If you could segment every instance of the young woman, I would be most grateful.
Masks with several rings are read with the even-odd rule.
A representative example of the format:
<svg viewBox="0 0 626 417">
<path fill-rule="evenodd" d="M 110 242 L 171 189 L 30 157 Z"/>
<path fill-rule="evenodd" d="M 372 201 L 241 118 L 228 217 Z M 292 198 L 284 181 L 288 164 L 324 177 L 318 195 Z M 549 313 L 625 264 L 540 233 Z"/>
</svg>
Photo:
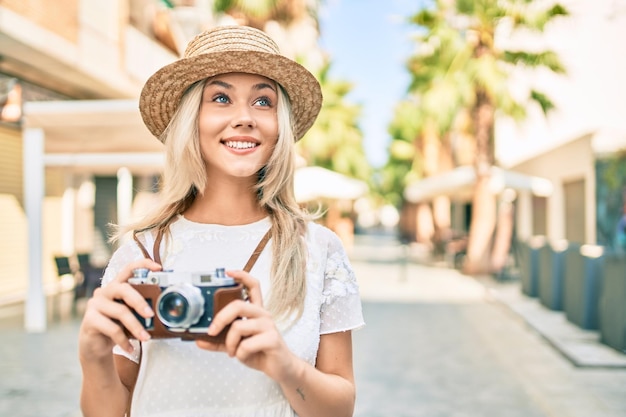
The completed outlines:
<svg viewBox="0 0 626 417">
<path fill-rule="evenodd" d="M 232 25 L 202 33 L 190 42 L 183 58 L 159 70 L 147 82 L 140 97 L 140 110 L 147 128 L 165 144 L 167 160 L 161 192 L 161 205 L 142 221 L 130 227 L 136 239 L 123 244 L 113 255 L 103 278 L 103 285 L 88 303 L 79 335 L 79 353 L 83 374 L 81 404 L 84 416 L 123 416 L 130 406 L 130 416 L 325 416 L 352 416 L 355 400 L 351 331 L 364 325 L 356 280 L 341 242 L 331 231 L 313 222 L 295 201 L 293 186 L 295 159 L 294 143 L 312 126 L 323 100 L 318 82 L 304 67 L 279 54 L 276 44 L 260 30 Z M 209 271 L 222 268 L 248 291 L 249 299 L 232 301 L 216 314 L 206 333 L 213 336 L 227 330 L 224 341 L 207 340 L 185 341 L 178 338 L 152 338 L 136 315 L 146 319 L 158 320 L 145 297 L 127 282 L 137 268 L 180 272 Z M 261 254 L 248 272 L 243 270 L 253 251 Z M 264 248 L 258 246 L 266 234 L 269 238 Z"/>
</svg>

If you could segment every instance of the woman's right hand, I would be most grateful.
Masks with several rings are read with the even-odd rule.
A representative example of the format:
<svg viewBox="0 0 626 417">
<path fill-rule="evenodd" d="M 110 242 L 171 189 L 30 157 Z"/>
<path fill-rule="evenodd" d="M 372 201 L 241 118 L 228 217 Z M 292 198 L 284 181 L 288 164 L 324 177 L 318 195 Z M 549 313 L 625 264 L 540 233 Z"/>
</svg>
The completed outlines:
<svg viewBox="0 0 626 417">
<path fill-rule="evenodd" d="M 133 313 L 132 309 L 144 318 L 154 317 L 154 312 L 141 294 L 134 289 L 127 281 L 133 276 L 133 270 L 137 268 L 147 268 L 153 271 L 161 270 L 161 265 L 148 259 L 143 259 L 128 265 L 120 271 L 116 278 L 104 286 L 95 290 L 92 298 L 88 300 L 86 309 L 79 332 L 79 353 L 82 360 L 97 360 L 110 357 L 114 345 L 118 345 L 129 353 L 134 350 L 124 329 L 133 337 L 141 341 L 149 340 L 150 336 Z"/>
</svg>

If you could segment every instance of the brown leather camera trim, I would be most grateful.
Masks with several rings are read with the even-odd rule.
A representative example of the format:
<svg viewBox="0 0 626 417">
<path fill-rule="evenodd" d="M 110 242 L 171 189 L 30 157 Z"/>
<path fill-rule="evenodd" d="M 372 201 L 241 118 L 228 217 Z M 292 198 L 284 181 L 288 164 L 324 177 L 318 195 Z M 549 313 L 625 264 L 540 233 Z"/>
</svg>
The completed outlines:
<svg viewBox="0 0 626 417">
<path fill-rule="evenodd" d="M 237 287 L 231 288 L 224 288 L 217 291 L 214 296 L 214 315 L 228 303 L 237 299 L 246 299 L 245 294 L 245 289 L 241 283 Z M 251 255 L 243 270 L 249 273 L 271 237 L 271 227 L 263 237 Z M 210 336 L 206 333 L 200 334 L 195 334 L 188 338 L 176 333 L 174 337 L 181 337 L 182 340 L 194 340 L 198 339 L 216 342 L 223 343 L 230 326 L 230 324 L 224 328 L 222 332 L 216 336 Z M 160 229 L 154 245 L 153 252 L 156 256 L 157 262 L 161 265 L 160 254 L 160 244 L 165 227 Z M 149 292 L 154 305 L 161 291 L 159 285 L 147 284 L 141 284 L 157 288 L 150 288 Z M 147 251 L 136 235 L 133 231 L 133 238 L 138 245 L 145 258 L 153 260 Z M 129 390 L 129 397 L 126 416 L 130 415 L 135 380 Z M 163 334 L 174 333 L 167 330 L 156 316 L 155 319 L 155 331 L 158 326 Z M 143 353 L 143 348 L 140 343 L 138 370 L 140 369 Z M 171 337 L 173 336 L 162 336 L 165 337 Z"/>
<path fill-rule="evenodd" d="M 225 329 L 216 336 L 210 336 L 205 333 L 200 333 L 187 331 L 183 332 L 175 332 L 168 329 L 157 317 L 152 317 L 154 329 L 147 332 L 155 339 L 166 338 L 180 338 L 183 340 L 192 340 L 199 339 L 217 342 L 223 342 L 229 327 Z M 229 303 L 236 300 L 244 300 L 244 288 L 241 283 L 234 287 L 222 288 L 215 291 L 213 298 L 213 317 Z M 158 299 L 162 291 L 158 284 L 142 284 L 132 285 L 145 299 L 151 300 L 153 311 L 157 311 Z"/>
</svg>

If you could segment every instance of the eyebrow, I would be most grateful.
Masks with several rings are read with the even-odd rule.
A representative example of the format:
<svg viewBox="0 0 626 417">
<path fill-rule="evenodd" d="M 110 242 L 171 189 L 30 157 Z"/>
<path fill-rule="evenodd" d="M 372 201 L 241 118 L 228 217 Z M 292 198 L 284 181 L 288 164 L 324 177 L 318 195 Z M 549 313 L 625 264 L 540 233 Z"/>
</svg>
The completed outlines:
<svg viewBox="0 0 626 417">
<path fill-rule="evenodd" d="M 233 85 L 223 81 L 219 80 L 212 80 L 207 84 L 210 85 L 218 85 L 224 88 L 228 89 L 232 89 Z M 272 91 L 276 92 L 275 88 L 270 84 L 266 83 L 258 83 L 253 86 L 253 89 L 257 90 L 261 90 L 267 88 L 271 89 Z"/>
</svg>

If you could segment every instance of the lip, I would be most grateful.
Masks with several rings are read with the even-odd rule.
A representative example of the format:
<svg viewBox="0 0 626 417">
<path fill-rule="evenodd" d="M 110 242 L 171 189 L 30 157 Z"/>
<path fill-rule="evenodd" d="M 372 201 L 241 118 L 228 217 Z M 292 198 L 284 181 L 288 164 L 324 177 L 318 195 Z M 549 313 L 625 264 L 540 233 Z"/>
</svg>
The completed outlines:
<svg viewBox="0 0 626 417">
<path fill-rule="evenodd" d="M 262 144 L 259 140 L 253 137 L 247 136 L 233 136 L 221 140 L 220 143 L 230 151 L 234 152 L 239 154 L 252 152 L 258 148 Z"/>
</svg>

